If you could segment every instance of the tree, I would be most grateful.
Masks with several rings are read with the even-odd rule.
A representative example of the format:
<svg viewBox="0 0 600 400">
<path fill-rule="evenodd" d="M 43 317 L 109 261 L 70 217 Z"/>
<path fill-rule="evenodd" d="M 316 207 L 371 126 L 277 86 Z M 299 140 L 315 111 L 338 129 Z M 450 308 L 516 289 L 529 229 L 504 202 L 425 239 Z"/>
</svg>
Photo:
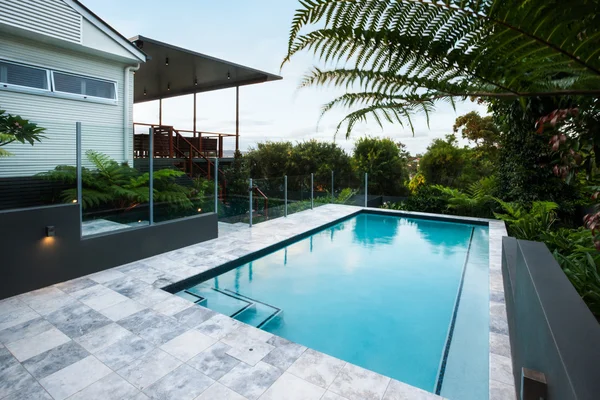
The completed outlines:
<svg viewBox="0 0 600 400">
<path fill-rule="evenodd" d="M 333 85 L 350 91 L 323 106 L 324 113 L 338 106 L 349 108 L 351 112 L 339 123 L 338 130 L 345 124 L 347 136 L 356 124 L 371 117 L 380 125 L 385 121 L 411 124 L 410 116 L 418 112 L 429 113 L 437 102 L 473 97 L 487 99 L 514 99 L 544 96 L 586 95 L 593 96 L 600 94 L 600 33 L 599 0 L 545 1 L 499 0 L 312 0 L 303 1 L 292 22 L 285 65 L 296 54 L 304 50 L 312 52 L 326 67 L 316 67 L 306 75 L 300 87 Z"/>
<path fill-rule="evenodd" d="M 277 142 L 266 141 L 268 142 L 258 143 L 256 148 L 251 150 L 244 156 L 244 160 L 249 171 L 250 175 L 253 179 L 261 179 L 273 177 L 281 177 L 285 175 L 287 170 L 287 164 L 293 148 L 293 143 L 285 141 Z"/>
<path fill-rule="evenodd" d="M 447 135 L 446 140 L 440 139 L 436 139 L 428 146 L 427 151 L 420 160 L 419 167 L 419 171 L 424 177 L 427 184 L 448 186 L 455 187 L 459 186 L 459 178 L 462 173 L 466 163 L 463 149 L 458 147 L 456 136 L 452 135 Z"/>
<path fill-rule="evenodd" d="M 409 178 L 407 163 L 408 159 L 402 143 L 397 143 L 388 138 L 380 139 L 375 138 L 363 137 L 356 142 L 354 150 L 353 159 L 357 173 L 362 176 L 365 172 L 368 173 L 368 192 L 374 194 L 382 194 L 394 196 L 404 195 L 409 194 L 405 183 Z"/>
<path fill-rule="evenodd" d="M 11 153 L 1 148 L 2 147 L 14 142 L 18 142 L 23 144 L 27 142 L 33 146 L 35 142 L 41 142 L 45 128 L 40 127 L 21 117 L 16 115 L 7 114 L 4 110 L 0 110 L 0 157 L 10 156 Z"/>
<path fill-rule="evenodd" d="M 463 138 L 468 140 L 474 142 L 476 146 L 490 149 L 497 147 L 500 139 L 500 131 L 494 121 L 492 116 L 481 117 L 478 112 L 473 111 L 457 118 L 453 129 L 454 133 L 461 132 Z"/>
</svg>

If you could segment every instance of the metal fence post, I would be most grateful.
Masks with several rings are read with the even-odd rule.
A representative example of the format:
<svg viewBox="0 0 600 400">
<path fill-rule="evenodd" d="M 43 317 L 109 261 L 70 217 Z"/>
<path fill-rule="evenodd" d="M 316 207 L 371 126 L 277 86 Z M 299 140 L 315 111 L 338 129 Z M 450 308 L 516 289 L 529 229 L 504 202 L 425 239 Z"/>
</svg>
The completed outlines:
<svg viewBox="0 0 600 400">
<path fill-rule="evenodd" d="M 252 227 L 253 211 L 253 189 L 252 178 L 250 178 L 249 181 L 249 227 Z"/>
<path fill-rule="evenodd" d="M 153 178 L 154 172 L 153 168 L 154 168 L 153 162 L 154 154 L 154 130 L 151 126 L 149 129 L 149 225 L 154 225 L 154 200 L 153 195 L 154 185 Z"/>
<path fill-rule="evenodd" d="M 334 172 L 332 169 L 331 174 L 331 202 L 334 203 Z"/>
<path fill-rule="evenodd" d="M 311 210 L 314 209 L 314 175 L 315 174 L 311 173 Z"/>
<path fill-rule="evenodd" d="M 77 203 L 79 207 L 80 236 L 82 236 L 83 230 L 82 226 L 83 220 L 83 214 L 82 207 L 83 209 L 82 198 L 82 126 L 81 122 L 76 122 L 76 162 L 77 184 Z"/>
<path fill-rule="evenodd" d="M 218 166 L 219 162 L 219 158 L 215 156 L 215 165 L 214 169 L 215 183 L 214 181 L 215 188 L 214 193 L 215 197 L 214 202 L 214 211 L 218 216 L 218 170 L 219 170 Z"/>
<path fill-rule="evenodd" d="M 365 194 L 364 203 L 364 207 L 368 207 L 368 173 L 365 173 Z"/>
<path fill-rule="evenodd" d="M 288 183 L 287 177 L 288 179 L 287 175 L 285 176 L 284 177 L 284 205 L 285 203 L 284 212 L 284 217 L 287 217 L 288 213 L 288 197 L 287 186 L 288 188 L 287 181 Z"/>
</svg>

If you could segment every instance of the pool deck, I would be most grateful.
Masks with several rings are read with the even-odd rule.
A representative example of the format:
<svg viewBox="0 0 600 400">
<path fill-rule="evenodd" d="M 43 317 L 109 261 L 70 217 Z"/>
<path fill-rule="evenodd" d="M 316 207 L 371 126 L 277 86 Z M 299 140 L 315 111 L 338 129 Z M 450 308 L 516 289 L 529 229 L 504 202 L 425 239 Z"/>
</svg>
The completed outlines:
<svg viewBox="0 0 600 400">
<path fill-rule="evenodd" d="M 259 224 L 251 228 L 238 225 L 222 229 L 219 238 L 0 301 L 0 399 L 74 399 L 89 400 L 98 399 L 257 400 L 281 399 L 290 400 L 367 400 L 442 399 L 435 395 L 286 340 L 194 304 L 160 289 L 351 215 L 360 211 L 362 207 L 326 205 L 321 207 Z M 501 221 L 478 220 L 489 222 L 490 270 L 490 400 L 515 400 L 501 269 L 501 242 L 507 231 Z M 423 214 L 402 212 L 406 216 Z M 451 217 L 455 220 L 475 220 Z"/>
</svg>

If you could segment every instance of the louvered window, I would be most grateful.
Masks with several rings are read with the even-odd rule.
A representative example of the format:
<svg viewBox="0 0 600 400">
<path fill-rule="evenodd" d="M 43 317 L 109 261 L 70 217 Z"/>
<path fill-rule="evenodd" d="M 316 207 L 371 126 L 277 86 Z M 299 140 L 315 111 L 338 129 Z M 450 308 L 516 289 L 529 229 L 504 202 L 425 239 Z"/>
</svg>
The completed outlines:
<svg viewBox="0 0 600 400">
<path fill-rule="evenodd" d="M 4 87 L 11 87 L 15 86 L 49 91 L 50 89 L 48 75 L 48 71 L 44 69 L 8 62 L 0 60 L 0 84 Z"/>
<path fill-rule="evenodd" d="M 111 100 L 116 100 L 116 86 L 114 82 L 106 81 L 92 78 L 53 71 L 54 91 L 59 92 L 81 95 L 85 97 L 93 97 Z"/>
</svg>

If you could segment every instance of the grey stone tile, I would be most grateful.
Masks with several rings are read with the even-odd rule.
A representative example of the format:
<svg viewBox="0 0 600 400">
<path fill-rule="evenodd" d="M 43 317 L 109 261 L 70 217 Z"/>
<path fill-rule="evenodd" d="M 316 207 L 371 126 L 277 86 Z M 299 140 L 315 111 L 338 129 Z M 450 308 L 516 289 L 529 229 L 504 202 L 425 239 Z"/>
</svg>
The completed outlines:
<svg viewBox="0 0 600 400">
<path fill-rule="evenodd" d="M 144 310 L 118 321 L 121 326 L 149 341 L 157 345 L 161 345 L 182 334 L 189 329 L 178 323 L 175 319 L 156 312 L 151 310 Z"/>
<path fill-rule="evenodd" d="M 113 322 L 104 316 L 81 303 L 77 303 L 58 310 L 48 315 L 46 319 L 68 336 L 72 338 L 77 338 Z"/>
<path fill-rule="evenodd" d="M 304 352 L 307 348 L 298 344 L 289 341 L 274 335 L 267 343 L 277 347 L 261 360 L 275 366 L 283 370 L 287 370 Z"/>
<path fill-rule="evenodd" d="M 112 373 L 96 382 L 70 397 L 69 400 L 127 400 L 139 394 L 139 391 L 132 385 L 116 373 Z"/>
<path fill-rule="evenodd" d="M 36 384 L 35 379 L 27 372 L 23 366 L 18 363 L 0 371 L 0 398 L 4 399 L 17 394 L 27 388 Z"/>
<path fill-rule="evenodd" d="M 141 390 L 145 389 L 181 365 L 182 362 L 160 349 L 156 349 L 133 362 L 127 366 L 117 371 L 119 375 L 123 377 L 137 388 Z"/>
<path fill-rule="evenodd" d="M 0 331 L 16 326 L 40 317 L 40 315 L 25 304 L 15 299 L 10 302 L 4 302 L 2 307 L 0 310 Z"/>
<path fill-rule="evenodd" d="M 35 311 L 42 315 L 47 315 L 59 309 L 75 303 L 75 300 L 65 293 L 54 287 L 48 287 L 34 291 L 29 292 L 20 296 L 20 299 Z"/>
<path fill-rule="evenodd" d="M 511 352 L 509 336 L 495 333 L 490 331 L 489 341 L 490 339 L 490 353 L 498 354 L 499 355 L 510 358 L 511 356 Z"/>
<path fill-rule="evenodd" d="M 103 271 L 86 276 L 88 278 L 100 284 L 104 284 L 113 280 L 125 277 L 125 274 L 113 268 L 108 270 Z"/>
<path fill-rule="evenodd" d="M 231 347 L 219 342 L 217 342 L 212 346 L 199 354 L 188 362 L 188 364 L 213 379 L 217 380 L 233 369 L 239 362 L 238 360 L 226 354 L 226 353 Z"/>
<path fill-rule="evenodd" d="M 82 303 L 95 310 L 101 310 L 115 305 L 126 300 L 126 297 L 116 292 L 101 285 L 96 285 L 73 293 L 70 295 L 76 298 Z"/>
<path fill-rule="evenodd" d="M 337 394 L 330 391 L 327 391 L 323 396 L 321 399 L 322 400 L 349 400 Z"/>
<path fill-rule="evenodd" d="M 32 380 L 29 384 L 18 391 L 10 394 L 11 395 L 5 399 L 16 400 L 53 400 L 46 390 L 38 383 Z"/>
<path fill-rule="evenodd" d="M 0 331 L 0 342 L 5 343 L 9 343 L 34 336 L 49 330 L 53 327 L 50 323 L 43 318 L 39 317 L 25 322 L 7 329 Z"/>
<path fill-rule="evenodd" d="M 204 322 L 216 315 L 215 312 L 206 308 L 192 303 L 193 306 L 177 313 L 172 316 L 179 322 L 191 328 L 195 328 Z"/>
<path fill-rule="evenodd" d="M 441 400 L 441 397 L 434 394 L 409 385 L 392 379 L 390 382 L 382 400 Z"/>
<path fill-rule="evenodd" d="M 507 322 L 505 305 L 500 303 L 496 303 L 492 302 L 490 305 L 490 331 L 495 333 L 507 335 L 509 334 L 508 326 Z"/>
<path fill-rule="evenodd" d="M 510 358 L 502 356 L 495 354 L 490 354 L 490 379 L 503 383 L 514 386 L 514 378 L 512 370 L 512 363 Z"/>
<path fill-rule="evenodd" d="M 194 306 L 194 303 L 177 296 L 171 296 L 170 298 L 162 302 L 155 305 L 152 309 L 158 312 L 168 316 L 172 316 L 176 314 L 189 308 Z"/>
<path fill-rule="evenodd" d="M 505 303 L 505 299 L 504 292 L 502 291 L 490 291 L 490 301 L 498 303 Z"/>
<path fill-rule="evenodd" d="M 91 353 L 96 353 L 122 339 L 133 335 L 132 333 L 114 322 L 113 324 L 106 325 L 96 330 L 90 332 L 74 340 Z"/>
<path fill-rule="evenodd" d="M 58 289 L 68 294 L 74 293 L 87 288 L 97 285 L 98 283 L 88 278 L 84 277 L 83 278 L 79 278 L 61 283 L 53 285 Z"/>
<path fill-rule="evenodd" d="M 248 400 L 239 394 L 223 385 L 218 382 L 216 382 L 194 400 Z"/>
<path fill-rule="evenodd" d="M 332 383 L 336 377 L 342 370 L 346 363 L 343 361 L 308 348 L 289 368 L 288 372 L 309 382 L 324 388 L 328 388 Z"/>
<path fill-rule="evenodd" d="M 16 365 L 19 365 L 19 363 L 9 351 L 5 348 L 0 348 L 0 374 L 5 370 Z"/>
<path fill-rule="evenodd" d="M 110 374 L 112 371 L 93 356 L 89 356 L 65 368 L 40 380 L 40 383 L 55 400 L 63 400 L 95 382 Z"/>
<path fill-rule="evenodd" d="M 35 378 L 39 380 L 81 360 L 89 356 L 90 354 L 78 344 L 70 340 L 69 342 L 38 355 L 25 361 L 23 365 Z"/>
<path fill-rule="evenodd" d="M 254 366 L 250 366 L 244 363 L 240 363 L 220 379 L 219 382 L 250 400 L 258 399 L 280 376 L 284 372 L 269 364 L 263 362 L 259 362 Z"/>
<path fill-rule="evenodd" d="M 516 396 L 515 387 L 510 385 L 495 381 L 491 380 L 490 383 L 490 400 L 516 400 Z"/>
<path fill-rule="evenodd" d="M 113 306 L 100 310 L 99 312 L 114 321 L 120 320 L 134 314 L 147 308 L 147 307 L 128 298 L 128 299 L 116 304 Z"/>
<path fill-rule="evenodd" d="M 251 343 L 246 343 L 238 345 L 233 346 L 227 353 L 229 355 L 239 360 L 244 362 L 249 365 L 255 365 L 260 361 L 274 349 L 274 346 L 268 344 L 254 339 Z"/>
<path fill-rule="evenodd" d="M 156 286 L 157 282 L 163 281 L 167 284 L 173 283 L 177 281 L 178 277 L 171 274 L 163 270 L 156 269 L 144 262 L 139 262 L 131 265 L 126 269 L 121 269 L 121 272 L 123 272 L 127 275 L 151 285 Z"/>
<path fill-rule="evenodd" d="M 151 399 L 142 392 L 140 392 L 135 396 L 128 399 L 129 400 L 149 400 Z"/>
<path fill-rule="evenodd" d="M 52 328 L 37 335 L 19 340 L 6 344 L 6 348 L 20 361 L 22 362 L 28 359 L 60 345 L 70 341 L 69 337 L 56 328 Z"/>
<path fill-rule="evenodd" d="M 241 324 L 240 322 L 220 314 L 216 314 L 208 320 L 199 325 L 197 329 L 201 332 L 218 340 L 219 340 L 238 328 Z"/>
<path fill-rule="evenodd" d="M 382 398 L 390 382 L 390 378 L 378 374 L 351 364 L 346 364 L 329 388 L 329 390 L 339 394 L 351 400 L 378 400 Z"/>
<path fill-rule="evenodd" d="M 184 362 L 189 360 L 203 351 L 215 344 L 216 340 L 197 331 L 192 329 L 174 338 L 161 346 L 161 349 Z"/>
<path fill-rule="evenodd" d="M 213 380 L 191 367 L 184 364 L 173 371 L 143 391 L 149 396 L 154 399 L 167 400 L 193 400 L 213 384 Z"/>
<path fill-rule="evenodd" d="M 284 373 L 260 398 L 262 400 L 277 400 L 281 399 L 292 400 L 320 400 L 325 391 L 325 389 L 310 383 L 288 373 Z"/>
<path fill-rule="evenodd" d="M 153 344 L 134 335 L 124 338 L 96 353 L 95 356 L 106 365 L 115 371 L 124 367 L 130 364 L 136 360 L 147 354 L 155 348 Z"/>
</svg>

